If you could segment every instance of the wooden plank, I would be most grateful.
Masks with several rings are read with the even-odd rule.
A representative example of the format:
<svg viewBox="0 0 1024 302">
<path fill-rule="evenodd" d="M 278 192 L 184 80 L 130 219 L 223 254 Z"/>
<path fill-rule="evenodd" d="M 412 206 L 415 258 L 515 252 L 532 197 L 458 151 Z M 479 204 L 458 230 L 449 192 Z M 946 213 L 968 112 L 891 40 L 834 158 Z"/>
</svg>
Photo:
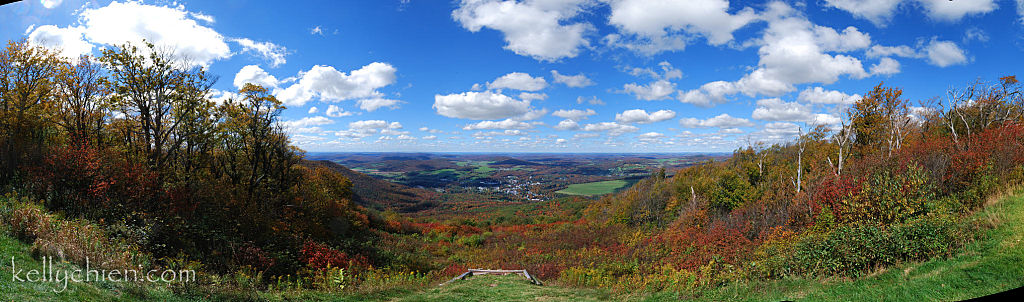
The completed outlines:
<svg viewBox="0 0 1024 302">
<path fill-rule="evenodd" d="M 532 283 L 536 285 L 543 285 L 542 282 L 531 275 L 525 270 L 500 270 L 478 269 L 468 269 L 467 272 L 460 275 L 438 286 L 442 286 L 447 284 L 456 280 L 463 280 L 468 277 L 476 275 L 495 275 L 518 274 L 523 276 Z"/>
<path fill-rule="evenodd" d="M 469 271 L 466 272 L 450 280 L 439 285 L 440 286 L 442 286 L 452 282 L 456 280 L 463 280 L 467 277 L 472 275 L 473 273 Z"/>
<path fill-rule="evenodd" d="M 540 286 L 542 286 L 545 284 L 542 284 L 540 280 L 535 277 L 531 275 L 524 269 L 522 270 L 522 274 L 526 276 L 530 283 Z"/>
<path fill-rule="evenodd" d="M 526 269 L 470 269 L 469 271 L 475 272 L 492 273 L 521 273 Z"/>
</svg>

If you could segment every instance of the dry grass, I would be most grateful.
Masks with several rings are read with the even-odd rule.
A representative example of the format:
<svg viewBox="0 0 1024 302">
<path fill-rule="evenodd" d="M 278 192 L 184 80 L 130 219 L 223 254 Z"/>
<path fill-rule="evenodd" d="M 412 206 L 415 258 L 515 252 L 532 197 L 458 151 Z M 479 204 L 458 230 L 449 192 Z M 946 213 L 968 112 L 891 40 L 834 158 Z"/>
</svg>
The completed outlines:
<svg viewBox="0 0 1024 302">
<path fill-rule="evenodd" d="M 3 220 L 9 227 L 9 232 L 20 240 L 31 244 L 31 251 L 34 257 L 47 256 L 84 266 L 88 262 L 89 266 L 105 269 L 121 269 L 140 268 L 143 259 L 139 259 L 141 254 L 131 250 L 126 250 L 108 238 L 101 228 L 80 219 L 74 221 L 63 219 L 42 209 L 37 205 L 22 199 L 9 199 L 0 215 Z"/>
<path fill-rule="evenodd" d="M 1012 185 L 1008 185 L 991 194 L 989 194 L 984 202 L 984 206 L 987 207 L 996 204 L 1005 199 L 1012 196 L 1018 195 L 1024 191 L 1024 184 L 1014 184 Z"/>
</svg>

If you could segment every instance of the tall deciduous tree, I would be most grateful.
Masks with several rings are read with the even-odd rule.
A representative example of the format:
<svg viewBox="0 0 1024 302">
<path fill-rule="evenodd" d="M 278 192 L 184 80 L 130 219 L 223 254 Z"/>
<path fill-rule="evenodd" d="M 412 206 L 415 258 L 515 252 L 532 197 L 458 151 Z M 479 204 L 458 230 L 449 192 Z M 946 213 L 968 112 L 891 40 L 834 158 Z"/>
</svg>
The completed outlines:
<svg viewBox="0 0 1024 302">
<path fill-rule="evenodd" d="M 0 149 L 2 153 L 0 160 L 0 179 L 9 180 L 18 170 L 23 161 L 31 161 L 40 159 L 46 141 L 53 138 L 52 132 L 48 126 L 51 117 L 50 110 L 53 93 L 53 79 L 58 69 L 59 59 L 54 52 L 38 46 L 33 46 L 23 40 L 18 42 L 12 41 L 0 53 Z"/>
<path fill-rule="evenodd" d="M 877 151 L 885 151 L 889 156 L 894 149 L 898 148 L 901 141 L 905 134 L 905 128 L 909 121 L 907 117 L 908 108 L 907 101 L 901 98 L 902 90 L 898 88 L 882 87 L 884 83 L 880 83 L 849 109 L 848 114 L 851 120 L 851 127 L 854 136 L 853 145 L 853 155 L 862 157 Z"/>
<path fill-rule="evenodd" d="M 77 62 L 61 62 L 59 72 L 56 77 L 56 96 L 58 100 L 56 104 L 57 117 L 56 122 L 69 136 L 73 143 L 88 143 L 98 145 L 102 142 L 102 130 L 106 113 L 102 99 L 108 93 L 105 88 L 102 66 L 88 56 L 81 56 Z"/>
<path fill-rule="evenodd" d="M 112 104 L 123 113 L 125 119 L 129 120 L 126 140 L 129 145 L 129 150 L 146 159 L 147 163 L 157 171 L 161 181 L 168 175 L 167 164 L 175 162 L 183 146 L 187 146 L 197 133 L 188 127 L 197 119 L 203 119 L 208 113 L 209 101 L 206 97 L 215 79 L 207 75 L 204 68 L 190 65 L 182 58 L 175 58 L 171 52 L 158 48 L 151 43 L 146 43 L 144 51 L 133 45 L 123 45 L 117 48 L 104 50 L 100 60 L 105 63 L 111 74 L 108 84 L 113 93 Z"/>
<path fill-rule="evenodd" d="M 224 115 L 223 144 L 224 155 L 220 161 L 224 174 L 232 184 L 244 187 L 246 196 L 252 197 L 262 188 L 277 190 L 286 189 L 291 177 L 289 168 L 298 161 L 296 151 L 288 145 L 288 138 L 276 122 L 280 113 L 285 107 L 266 88 L 247 83 L 239 92 L 241 99 L 227 100 L 220 108 Z"/>
</svg>

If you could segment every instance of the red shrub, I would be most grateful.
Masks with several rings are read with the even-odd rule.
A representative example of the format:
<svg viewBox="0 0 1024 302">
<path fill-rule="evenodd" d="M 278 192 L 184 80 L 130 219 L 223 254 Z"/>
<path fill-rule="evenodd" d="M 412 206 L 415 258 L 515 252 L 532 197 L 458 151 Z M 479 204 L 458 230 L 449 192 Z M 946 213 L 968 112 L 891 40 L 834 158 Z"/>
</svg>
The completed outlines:
<svg viewBox="0 0 1024 302">
<path fill-rule="evenodd" d="M 107 210 L 156 210 L 148 208 L 159 204 L 152 202 L 159 191 L 156 185 L 156 174 L 141 164 L 128 163 L 116 153 L 102 152 L 94 146 L 84 143 L 55 147 L 44 160 L 41 167 L 33 170 L 33 175 L 41 186 L 42 196 L 50 195 L 53 206 L 80 214 L 87 213 L 104 215 Z"/>
<path fill-rule="evenodd" d="M 336 268 L 346 268 L 355 266 L 368 267 L 368 262 L 365 257 L 358 255 L 351 257 L 345 253 L 331 248 L 327 245 L 311 241 L 307 241 L 301 250 L 301 254 L 307 267 L 316 270 L 321 270 L 329 267 Z"/>
<path fill-rule="evenodd" d="M 258 271 L 264 271 L 273 266 L 277 262 L 269 254 L 258 247 L 250 243 L 243 244 L 234 246 L 232 250 L 233 254 L 233 259 L 236 265 L 242 266 L 247 265 Z"/>
<path fill-rule="evenodd" d="M 841 200 L 855 194 L 860 191 L 860 182 L 855 180 L 851 177 L 845 175 L 842 177 L 826 177 L 817 187 L 814 191 L 809 203 L 813 213 L 820 213 L 823 207 L 829 207 L 837 218 L 841 218 L 838 215 L 843 212 Z"/>
</svg>

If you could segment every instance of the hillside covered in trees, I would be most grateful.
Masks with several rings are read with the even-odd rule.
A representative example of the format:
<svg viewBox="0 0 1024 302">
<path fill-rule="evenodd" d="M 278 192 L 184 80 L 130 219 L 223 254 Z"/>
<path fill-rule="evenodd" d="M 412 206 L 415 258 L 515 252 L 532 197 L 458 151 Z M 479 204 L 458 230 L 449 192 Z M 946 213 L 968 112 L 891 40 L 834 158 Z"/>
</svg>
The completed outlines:
<svg viewBox="0 0 1024 302">
<path fill-rule="evenodd" d="M 329 168 L 301 165 L 302 151 L 290 146 L 276 118 L 284 107 L 262 87 L 249 85 L 239 90 L 237 98 L 214 104 L 209 97 L 209 86 L 217 79 L 200 67 L 173 57 L 152 45 L 130 45 L 106 50 L 99 58 L 62 59 L 54 52 L 22 42 L 9 42 L 0 55 L 0 184 L 11 200 L 39 200 L 41 208 L 19 206 L 4 216 L 24 240 L 44 237 L 46 217 L 40 209 L 61 213 L 69 219 L 84 219 L 103 224 L 112 244 L 130 246 L 129 265 L 158 265 L 170 257 L 186 262 L 200 260 L 203 268 L 211 272 L 230 272 L 244 266 L 275 276 L 300 273 L 320 250 L 343 261 L 370 262 L 363 255 L 374 255 L 366 229 L 371 227 L 365 211 L 351 202 L 351 182 Z M 352 252 L 352 259 L 329 245 Z M 77 248 L 56 245 L 57 250 Z"/>
<path fill-rule="evenodd" d="M 438 193 L 419 188 L 414 188 L 378 179 L 368 175 L 354 171 L 346 167 L 336 163 L 324 160 L 307 162 L 310 167 L 319 167 L 329 169 L 338 173 L 352 182 L 352 199 L 356 204 L 377 210 L 396 209 L 402 212 L 410 212 L 427 209 L 433 206 L 438 197 Z"/>
<path fill-rule="evenodd" d="M 1024 181 L 1024 102 L 1020 84 L 1013 75 L 952 90 L 942 98 L 920 102 L 904 99 L 899 88 L 878 84 L 850 108 L 840 128 L 810 127 L 793 141 L 775 145 L 755 144 L 736 150 L 731 158 L 680 169 L 669 178 L 663 170 L 619 193 L 596 198 L 572 197 L 463 213 L 458 217 L 410 217 L 391 212 L 383 213 L 357 205 L 386 202 L 415 208 L 430 202 L 430 191 L 385 186 L 340 166 L 305 161 L 278 123 L 282 104 L 263 87 L 247 84 L 233 98 L 215 102 L 208 92 L 217 77 L 152 45 L 125 45 L 104 50 L 101 57 L 62 58 L 52 51 L 15 40 L 0 51 L 0 186 L 4 194 L 0 215 L 7 234 L 31 246 L 36 256 L 56 256 L 82 266 L 87 258 L 108 260 L 99 265 L 109 268 L 130 267 L 193 268 L 200 272 L 198 283 L 165 285 L 176 295 L 201 298 L 262 292 L 364 294 L 396 289 L 421 289 L 476 267 L 524 269 L 557 286 L 594 287 L 617 292 L 684 292 L 780 278 L 856 277 L 899 264 L 953 255 L 997 222 L 972 219 L 991 197 Z"/>
</svg>

